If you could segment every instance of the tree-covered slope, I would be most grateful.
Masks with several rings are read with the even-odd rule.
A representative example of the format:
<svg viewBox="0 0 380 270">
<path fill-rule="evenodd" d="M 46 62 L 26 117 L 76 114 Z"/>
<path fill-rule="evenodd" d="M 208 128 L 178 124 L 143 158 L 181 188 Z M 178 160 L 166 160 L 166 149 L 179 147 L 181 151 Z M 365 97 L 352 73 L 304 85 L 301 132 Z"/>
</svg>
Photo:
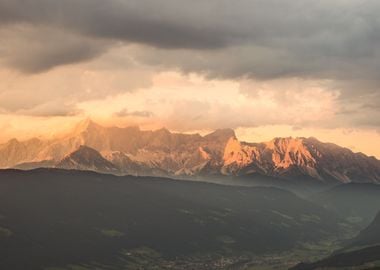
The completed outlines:
<svg viewBox="0 0 380 270">
<path fill-rule="evenodd" d="M 220 254 L 243 254 L 247 252 L 258 254 L 286 251 L 302 243 L 314 242 L 327 238 L 340 232 L 337 218 L 322 208 L 297 197 L 289 192 L 273 188 L 257 188 L 225 186 L 212 184 L 154 178 L 119 177 L 88 172 L 69 171 L 52 169 L 41 169 L 25 172 L 12 170 L 0 171 L 0 223 L 1 231 L 0 252 L 1 256 L 0 269 L 45 269 L 49 267 L 66 267 L 71 264 L 96 269 L 96 264 L 102 269 L 140 269 L 135 267 L 149 268 L 143 264 L 152 261 L 152 265 L 167 266 L 168 262 L 178 261 L 183 258 Z M 214 269 L 205 264 L 206 269 Z M 193 263 L 195 259 L 191 259 L 187 261 Z"/>
</svg>

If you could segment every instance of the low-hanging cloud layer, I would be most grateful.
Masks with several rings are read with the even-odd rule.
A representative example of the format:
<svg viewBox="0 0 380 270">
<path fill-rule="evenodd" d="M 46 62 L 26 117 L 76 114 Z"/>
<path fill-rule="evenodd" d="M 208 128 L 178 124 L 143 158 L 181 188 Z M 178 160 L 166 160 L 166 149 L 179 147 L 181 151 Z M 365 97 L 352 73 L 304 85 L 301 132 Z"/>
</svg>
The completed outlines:
<svg viewBox="0 0 380 270">
<path fill-rule="evenodd" d="M 181 85 L 170 85 L 163 97 L 144 92 L 143 97 L 155 104 L 163 104 L 172 108 L 172 114 L 147 102 L 139 108 L 131 108 L 130 104 L 122 104 L 108 115 L 112 117 L 136 118 L 140 121 L 158 121 L 177 130 L 191 130 L 227 126 L 236 127 L 250 127 L 281 123 L 299 128 L 312 125 L 325 128 L 342 127 L 380 129 L 380 117 L 380 2 L 376 0 L 206 0 L 0 0 L 0 113 L 33 116 L 69 116 L 86 114 L 86 102 L 115 98 L 126 93 L 136 93 L 136 100 L 141 89 L 159 91 L 165 83 L 154 81 L 158 74 L 168 71 L 175 71 L 185 76 L 195 74 L 206 81 L 199 90 L 193 88 L 187 96 L 177 94 L 193 83 L 191 79 Z M 240 101 L 237 105 L 232 102 L 233 94 L 225 94 L 225 100 L 213 101 L 211 94 L 199 98 L 197 91 L 209 91 L 215 95 L 217 91 L 209 90 L 216 81 L 225 83 L 224 92 L 232 91 Z"/>
</svg>

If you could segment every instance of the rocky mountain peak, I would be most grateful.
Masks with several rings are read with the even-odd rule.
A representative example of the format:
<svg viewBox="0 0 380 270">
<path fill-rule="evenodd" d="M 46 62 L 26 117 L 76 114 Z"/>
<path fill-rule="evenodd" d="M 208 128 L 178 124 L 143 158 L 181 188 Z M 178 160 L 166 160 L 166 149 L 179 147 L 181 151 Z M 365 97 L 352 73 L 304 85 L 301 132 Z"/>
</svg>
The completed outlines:
<svg viewBox="0 0 380 270">
<path fill-rule="evenodd" d="M 295 138 L 291 137 L 281 138 L 277 137 L 267 143 L 266 144 L 268 148 L 281 151 L 283 152 L 300 149 L 304 147 L 304 139 L 302 138 Z"/>
<path fill-rule="evenodd" d="M 66 169 L 89 170 L 104 172 L 117 172 L 117 168 L 114 164 L 107 160 L 96 150 L 86 146 L 82 145 L 75 151 L 71 153 L 58 163 L 55 167 Z"/>
<path fill-rule="evenodd" d="M 100 153 L 98 152 L 94 149 L 84 145 L 81 145 L 77 150 L 69 155 L 69 157 L 79 157 L 84 158 L 89 160 L 90 159 L 94 158 L 101 157 Z"/>
<path fill-rule="evenodd" d="M 103 127 L 97 124 L 90 119 L 86 119 L 77 125 L 76 130 L 65 137 L 50 141 L 30 141 L 20 142 L 13 140 L 0 146 L 0 168 L 15 167 L 19 164 L 32 162 L 37 168 L 39 163 L 47 161 L 57 167 L 79 169 L 86 169 L 104 172 L 136 174 L 145 173 L 151 175 L 170 176 L 184 175 L 239 175 L 254 174 L 287 179 L 302 178 L 346 182 L 380 182 L 380 161 L 361 154 L 354 153 L 350 150 L 330 143 L 323 143 L 314 138 L 277 138 L 265 143 L 248 143 L 239 141 L 233 129 L 219 129 L 205 136 L 173 133 L 166 129 L 161 129 L 154 131 L 145 131 L 135 127 Z"/>
<path fill-rule="evenodd" d="M 205 136 L 205 138 L 210 139 L 224 140 L 227 141 L 231 138 L 236 138 L 235 130 L 226 128 L 227 129 L 218 129 L 215 131 Z"/>
<path fill-rule="evenodd" d="M 6 144 L 9 145 L 16 145 L 20 143 L 20 141 L 15 138 L 10 139 Z"/>
<path fill-rule="evenodd" d="M 95 122 L 90 118 L 86 118 L 86 119 L 78 123 L 74 128 L 73 134 L 79 134 L 87 131 L 93 131 L 97 129 L 102 128 L 102 126 L 101 126 Z"/>
</svg>

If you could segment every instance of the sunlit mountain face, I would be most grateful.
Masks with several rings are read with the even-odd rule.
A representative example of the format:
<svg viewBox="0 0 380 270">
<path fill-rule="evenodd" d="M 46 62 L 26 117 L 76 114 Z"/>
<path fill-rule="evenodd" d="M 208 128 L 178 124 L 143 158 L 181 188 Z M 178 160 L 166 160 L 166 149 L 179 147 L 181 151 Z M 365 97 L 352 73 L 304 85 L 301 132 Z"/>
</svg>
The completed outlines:
<svg viewBox="0 0 380 270">
<path fill-rule="evenodd" d="M 380 65 L 380 2 L 368 0 L 334 1 L 262 0 L 107 0 L 0 0 L 0 255 L 0 270 L 102 269 L 376 269 L 380 264 L 379 250 L 380 172 L 380 82 L 378 72 Z"/>
<path fill-rule="evenodd" d="M 375 183 L 380 183 L 380 161 L 373 157 L 369 157 L 361 153 L 355 153 L 350 150 L 331 143 L 323 143 L 314 138 L 275 138 L 268 142 L 256 143 L 243 142 L 238 139 L 233 129 L 220 129 L 206 135 L 173 133 L 166 129 L 162 129 L 151 131 L 133 127 L 120 128 L 116 127 L 104 127 L 88 119 L 79 124 L 64 137 L 50 140 L 43 140 L 35 138 L 24 141 L 13 139 L 0 146 L 0 165 L 4 168 L 30 169 L 44 167 L 84 170 L 89 170 L 120 175 L 126 174 L 139 175 L 197 178 L 220 177 L 271 177 L 285 180 L 305 180 L 323 184 L 334 183 L 364 182 Z"/>
</svg>

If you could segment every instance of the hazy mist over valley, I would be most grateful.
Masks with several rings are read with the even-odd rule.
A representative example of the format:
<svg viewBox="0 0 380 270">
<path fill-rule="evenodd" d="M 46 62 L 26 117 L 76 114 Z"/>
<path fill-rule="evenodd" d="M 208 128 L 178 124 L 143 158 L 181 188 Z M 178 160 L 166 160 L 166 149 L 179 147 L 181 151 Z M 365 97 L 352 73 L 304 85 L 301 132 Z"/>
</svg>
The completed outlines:
<svg viewBox="0 0 380 270">
<path fill-rule="evenodd" d="M 375 270 L 380 268 L 380 84 L 378 73 L 380 60 L 380 2 L 373 0 L 191 0 L 0 0 L 0 270 Z"/>
</svg>

